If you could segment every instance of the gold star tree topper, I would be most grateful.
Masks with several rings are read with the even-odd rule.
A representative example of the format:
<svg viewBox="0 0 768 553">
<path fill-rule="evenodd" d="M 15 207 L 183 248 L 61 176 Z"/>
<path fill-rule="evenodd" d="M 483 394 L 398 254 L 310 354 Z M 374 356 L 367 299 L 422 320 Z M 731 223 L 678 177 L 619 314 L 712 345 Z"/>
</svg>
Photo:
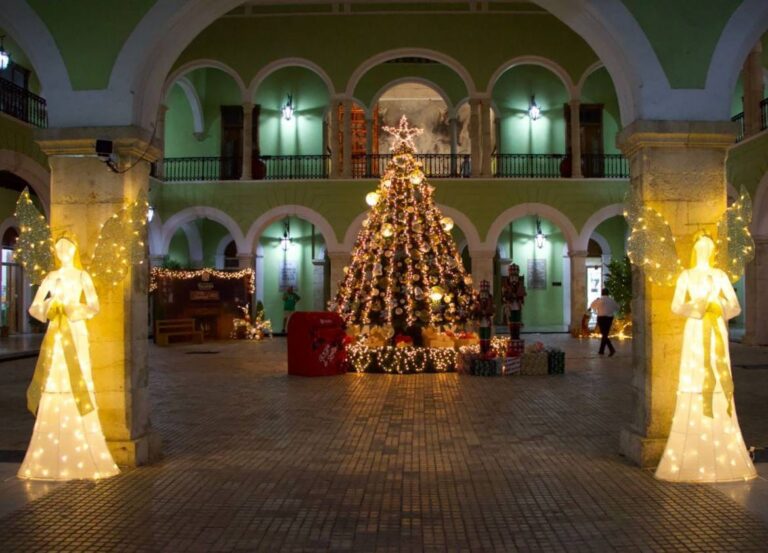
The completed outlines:
<svg viewBox="0 0 768 553">
<path fill-rule="evenodd" d="M 413 151 L 416 149 L 413 140 L 414 137 L 423 133 L 423 129 L 415 127 L 410 127 L 408 123 L 407 117 L 403 114 L 397 127 L 383 126 L 383 130 L 390 134 L 395 138 L 390 149 L 394 151 L 398 150 L 402 145 Z"/>
</svg>

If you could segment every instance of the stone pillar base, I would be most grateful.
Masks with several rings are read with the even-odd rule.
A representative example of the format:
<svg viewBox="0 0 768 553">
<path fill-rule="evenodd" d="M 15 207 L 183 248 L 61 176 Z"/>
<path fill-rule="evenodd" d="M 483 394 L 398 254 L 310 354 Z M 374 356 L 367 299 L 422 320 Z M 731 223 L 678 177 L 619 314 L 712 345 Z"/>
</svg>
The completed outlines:
<svg viewBox="0 0 768 553">
<path fill-rule="evenodd" d="M 138 438 L 131 440 L 122 440 L 108 441 L 107 444 L 117 465 L 124 467 L 135 467 L 156 462 L 161 458 L 161 438 L 159 434 L 151 430 L 150 432 Z"/>
<path fill-rule="evenodd" d="M 666 438 L 651 438 L 640 435 L 628 429 L 622 429 L 620 435 L 620 453 L 634 463 L 644 469 L 656 468 L 662 456 L 667 440 Z"/>
</svg>

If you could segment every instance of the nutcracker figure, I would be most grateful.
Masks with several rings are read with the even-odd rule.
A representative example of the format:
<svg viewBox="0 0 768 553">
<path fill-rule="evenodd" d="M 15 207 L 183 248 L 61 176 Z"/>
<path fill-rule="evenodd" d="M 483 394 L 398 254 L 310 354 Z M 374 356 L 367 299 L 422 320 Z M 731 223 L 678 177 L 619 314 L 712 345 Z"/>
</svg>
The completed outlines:
<svg viewBox="0 0 768 553">
<path fill-rule="evenodd" d="M 474 309 L 474 317 L 478 322 L 479 327 L 480 349 L 481 356 L 487 359 L 491 354 L 491 330 L 493 318 L 495 311 L 493 297 L 490 291 L 490 283 L 486 280 L 482 280 L 480 284 L 480 291 Z"/>
<path fill-rule="evenodd" d="M 502 279 L 502 299 L 504 306 L 504 311 L 510 332 L 510 336 L 512 340 L 519 340 L 520 336 L 520 330 L 522 326 L 522 307 L 525 301 L 526 291 L 524 281 L 524 277 L 520 275 L 520 269 L 518 265 L 513 263 L 508 266 L 508 276 Z"/>
</svg>

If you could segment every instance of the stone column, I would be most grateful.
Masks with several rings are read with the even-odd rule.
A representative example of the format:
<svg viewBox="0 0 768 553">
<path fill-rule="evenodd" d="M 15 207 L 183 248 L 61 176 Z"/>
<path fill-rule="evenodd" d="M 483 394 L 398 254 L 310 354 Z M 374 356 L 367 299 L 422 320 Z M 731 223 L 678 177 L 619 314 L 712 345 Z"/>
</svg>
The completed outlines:
<svg viewBox="0 0 768 553">
<path fill-rule="evenodd" d="M 324 279 L 325 273 L 325 259 L 312 259 L 313 271 L 312 285 L 313 297 L 313 309 L 316 311 L 325 311 L 326 307 L 324 297 L 324 287 L 325 283 Z"/>
<path fill-rule="evenodd" d="M 474 251 L 470 250 L 470 254 L 472 262 L 472 276 L 474 288 L 479 289 L 481 280 L 485 280 L 489 281 L 492 292 L 494 286 L 493 261 L 496 254 L 496 250 L 488 250 Z"/>
<path fill-rule="evenodd" d="M 353 174 L 352 169 L 352 138 L 351 115 L 352 102 L 346 98 L 342 103 L 343 107 L 343 154 L 342 177 L 347 179 L 352 178 Z"/>
<path fill-rule="evenodd" d="M 450 145 L 451 162 L 450 163 L 450 172 L 452 176 L 458 175 L 457 149 L 458 151 L 458 137 L 457 118 L 454 116 L 449 119 Z"/>
<path fill-rule="evenodd" d="M 481 100 L 478 98 L 470 98 L 469 102 L 470 108 L 470 119 L 469 121 L 470 141 L 471 177 L 479 177 L 481 173 L 482 159 L 480 123 L 480 113 Z"/>
<path fill-rule="evenodd" d="M 241 269 L 245 269 L 247 268 L 254 269 L 255 265 L 255 255 L 248 253 L 237 253 L 238 263 L 238 267 Z"/>
<path fill-rule="evenodd" d="M 365 174 L 366 177 L 371 177 L 373 173 L 372 171 L 373 167 L 372 158 L 374 137 L 375 130 L 373 127 L 373 119 L 370 117 L 366 117 L 365 121 L 366 127 L 366 151 Z"/>
<path fill-rule="evenodd" d="M 165 256 L 161 255 L 154 255 L 149 257 L 149 261 L 150 267 L 160 267 L 164 264 Z"/>
<path fill-rule="evenodd" d="M 768 318 L 766 314 L 768 310 L 768 237 L 762 236 L 755 236 L 755 259 L 746 267 L 745 282 L 745 305 L 741 306 L 745 314 L 745 333 L 742 343 L 750 345 L 768 345 Z"/>
<path fill-rule="evenodd" d="M 580 117 L 580 99 L 573 99 L 569 102 L 570 108 L 570 133 L 572 178 L 583 178 L 582 172 L 581 157 L 582 159 L 581 146 Z"/>
<path fill-rule="evenodd" d="M 700 229 L 706 229 L 715 234 L 717 221 L 726 207 L 725 159 L 727 149 L 733 144 L 734 136 L 730 122 L 640 121 L 631 124 L 620 133 L 617 141 L 630 164 L 630 190 L 647 204 L 660 211 L 669 223 L 676 240 L 678 253 L 685 266 L 690 258 L 693 234 Z M 658 463 L 667 439 L 675 406 L 684 318 L 674 315 L 670 310 L 674 288 L 648 283 L 641 269 L 633 268 L 633 383 L 634 407 L 631 421 L 621 434 L 621 453 L 642 467 L 653 467 Z"/>
<path fill-rule="evenodd" d="M 350 252 L 335 252 L 327 251 L 327 255 L 330 262 L 330 297 L 332 301 L 335 298 L 340 284 L 344 278 L 343 267 L 349 265 L 351 258 Z"/>
<path fill-rule="evenodd" d="M 47 154 L 51 172 L 51 226 L 54 236 L 64 231 L 70 232 L 78 239 L 81 258 L 86 264 L 92 254 L 102 225 L 106 220 L 148 187 L 150 166 L 148 161 L 159 158 L 160 151 L 155 144 L 147 148 L 151 132 L 137 127 L 102 127 L 88 128 L 48 129 L 37 131 L 35 137 L 42 150 Z M 151 426 L 147 355 L 147 270 L 146 266 L 133 268 L 120 285 L 107 290 L 100 290 L 100 313 L 87 324 L 90 335 L 90 350 L 99 415 L 110 449 L 117 463 L 124 466 L 136 466 L 156 460 L 160 453 L 160 439 Z M 121 173 L 110 172 L 95 154 L 96 138 L 112 140 Z M 146 229 L 142 240 L 147 242 Z"/>
<path fill-rule="evenodd" d="M 252 180 L 252 161 L 253 139 L 252 133 L 253 121 L 253 113 L 254 105 L 251 103 L 243 103 L 243 136 L 242 165 L 241 180 Z"/>
<path fill-rule="evenodd" d="M 264 256 L 258 253 L 255 257 L 254 267 L 255 295 L 256 301 L 264 301 Z"/>
<path fill-rule="evenodd" d="M 569 331 L 576 335 L 580 334 L 582 318 L 587 309 L 586 300 L 587 285 L 586 272 L 586 260 L 588 253 L 587 251 L 572 251 L 568 253 L 570 260 L 570 312 Z"/>
<path fill-rule="evenodd" d="M 341 162 L 338 142 L 339 132 L 339 128 L 338 109 L 339 101 L 337 97 L 332 97 L 329 112 L 330 122 L 329 120 L 330 136 L 329 145 L 331 153 L 331 178 L 339 178 L 341 175 Z"/>
<path fill-rule="evenodd" d="M 155 125 L 155 139 L 159 146 L 161 154 L 155 163 L 155 174 L 158 179 L 163 180 L 164 178 L 165 136 L 165 122 L 166 114 L 169 108 L 166 104 L 161 104 L 158 109 L 157 117 Z"/>
<path fill-rule="evenodd" d="M 762 46 L 759 41 L 746 58 L 742 71 L 743 93 L 744 127 L 746 137 L 759 133 L 761 130 L 762 124 L 760 103 L 764 95 L 762 57 Z"/>
<path fill-rule="evenodd" d="M 492 173 L 491 169 L 492 149 L 491 107 L 489 98 L 483 98 L 480 107 L 481 135 L 482 160 L 481 173 L 481 177 L 491 177 Z"/>
</svg>

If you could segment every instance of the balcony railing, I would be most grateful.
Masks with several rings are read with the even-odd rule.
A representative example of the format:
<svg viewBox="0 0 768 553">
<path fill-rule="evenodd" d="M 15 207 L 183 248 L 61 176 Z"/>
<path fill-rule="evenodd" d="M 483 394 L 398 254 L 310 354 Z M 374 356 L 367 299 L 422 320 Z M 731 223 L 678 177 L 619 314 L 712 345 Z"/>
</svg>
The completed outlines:
<svg viewBox="0 0 768 553">
<path fill-rule="evenodd" d="M 494 176 L 498 178 L 557 178 L 570 176 L 570 167 L 564 154 L 496 154 Z"/>
<path fill-rule="evenodd" d="M 152 175 L 169 182 L 240 180 L 242 168 L 241 157 L 185 157 L 180 158 L 165 158 L 161 167 L 154 165 Z M 285 180 L 324 179 L 330 177 L 331 155 L 302 155 L 297 156 L 263 156 L 254 159 L 252 167 L 252 180 Z M 571 167 L 570 158 L 563 154 L 495 154 L 492 159 L 493 176 L 497 178 L 571 178 Z M 459 178 L 472 176 L 469 155 L 434 154 L 415 154 L 428 178 Z M 621 154 L 583 154 L 582 159 L 582 177 L 587 178 L 629 178 L 628 162 Z M 391 154 L 353 156 L 353 178 L 378 178 L 385 173 Z"/>
<path fill-rule="evenodd" d="M 764 98 L 766 99 L 761 100 L 760 104 L 761 114 L 761 129 L 763 130 L 768 129 L 768 98 Z"/>
<path fill-rule="evenodd" d="M 0 78 L 0 111 L 20 120 L 42 128 L 47 127 L 47 119 L 46 100 L 19 86 L 5 79 Z"/>
<path fill-rule="evenodd" d="M 298 155 L 296 156 L 262 156 L 254 161 L 253 179 L 273 179 L 277 180 L 300 179 L 321 179 L 328 178 L 330 167 L 330 155 Z"/>
<path fill-rule="evenodd" d="M 732 119 L 730 120 L 737 123 L 736 138 L 736 142 L 739 142 L 743 140 L 745 135 L 745 128 L 744 111 L 730 118 Z"/>
<path fill-rule="evenodd" d="M 422 170 L 428 178 L 450 178 L 462 176 L 460 159 L 465 156 L 449 154 L 415 154 L 415 158 L 422 164 Z M 352 169 L 353 178 L 377 178 L 385 173 L 387 165 L 392 158 L 392 154 L 364 154 L 360 155 L 353 155 L 352 162 Z M 467 176 L 469 176 L 467 168 Z"/>
</svg>

